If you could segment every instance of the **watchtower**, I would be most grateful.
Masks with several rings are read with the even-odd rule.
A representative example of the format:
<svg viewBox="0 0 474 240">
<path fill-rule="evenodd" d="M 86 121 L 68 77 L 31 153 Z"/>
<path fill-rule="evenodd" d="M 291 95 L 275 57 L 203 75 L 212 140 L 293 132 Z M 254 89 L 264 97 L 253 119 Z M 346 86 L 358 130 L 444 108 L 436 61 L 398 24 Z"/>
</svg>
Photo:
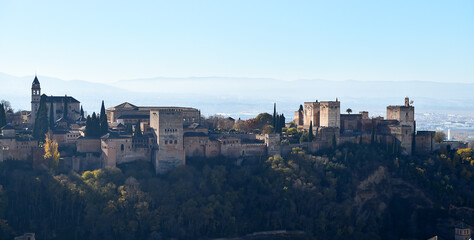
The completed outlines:
<svg viewBox="0 0 474 240">
<path fill-rule="evenodd" d="M 401 125 L 410 126 L 411 128 L 411 132 L 414 134 L 415 130 L 414 107 L 410 105 L 409 97 L 405 97 L 405 105 L 401 106 L 387 106 L 387 120 L 398 120 L 400 124 Z"/>
<path fill-rule="evenodd" d="M 325 101 L 320 103 L 320 126 L 323 127 L 331 127 L 340 128 L 340 103 L 336 98 L 336 101 Z"/>
<path fill-rule="evenodd" d="M 153 130 L 157 139 L 158 150 L 156 153 L 154 162 L 156 173 L 165 173 L 177 167 L 185 164 L 185 154 L 183 140 L 184 133 L 183 130 L 183 114 L 181 109 L 175 108 L 155 110 L 150 111 L 150 126 Z"/>
<path fill-rule="evenodd" d="M 312 121 L 313 127 L 319 127 L 320 121 L 320 104 L 321 103 L 316 100 L 315 102 L 305 102 L 304 105 L 304 120 L 303 122 L 305 127 L 309 128 L 309 127 Z"/>
</svg>

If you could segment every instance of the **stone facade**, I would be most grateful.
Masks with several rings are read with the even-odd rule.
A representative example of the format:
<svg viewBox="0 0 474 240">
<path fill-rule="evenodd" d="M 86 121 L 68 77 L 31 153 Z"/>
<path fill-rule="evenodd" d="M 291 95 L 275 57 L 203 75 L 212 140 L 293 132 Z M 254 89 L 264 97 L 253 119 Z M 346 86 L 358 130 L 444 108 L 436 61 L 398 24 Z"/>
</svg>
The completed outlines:
<svg viewBox="0 0 474 240">
<path fill-rule="evenodd" d="M 110 133 L 105 135 L 101 139 L 101 145 L 104 167 L 108 168 L 112 168 L 121 162 L 128 162 L 124 159 L 131 159 L 127 156 L 131 156 L 133 151 L 132 148 L 132 141 L 131 137 L 119 136 Z"/>
<path fill-rule="evenodd" d="M 280 155 L 281 155 L 281 138 L 280 134 L 265 134 L 265 143 L 267 147 L 267 153 L 269 156 Z"/>
<path fill-rule="evenodd" d="M 359 114 L 340 114 L 340 123 L 341 133 L 359 132 L 362 131 L 362 123 L 363 115 Z"/>
<path fill-rule="evenodd" d="M 80 137 L 79 139 L 78 137 L 76 144 L 76 148 L 77 152 L 82 153 L 100 153 L 101 151 L 101 139 L 96 138 L 92 138 Z"/>
<path fill-rule="evenodd" d="M 317 126 L 316 127 L 320 126 L 320 103 L 317 101 L 313 102 L 305 102 L 304 105 L 304 116 L 303 123 L 305 127 L 309 128 L 309 127 L 312 121 L 313 126 Z"/>
<path fill-rule="evenodd" d="M 188 126 L 194 123 L 200 124 L 201 120 L 200 112 L 198 109 L 185 107 L 158 107 L 136 106 L 127 102 L 118 105 L 107 109 L 106 112 L 109 123 L 117 122 L 121 119 L 121 121 L 133 124 L 134 126 L 138 120 L 147 121 L 150 119 L 150 115 L 151 111 L 155 111 L 168 110 L 172 111 L 179 110 L 181 113 L 183 118 L 182 120 L 184 126 Z"/>
<path fill-rule="evenodd" d="M 403 149 L 402 148 L 402 153 L 406 155 L 408 155 L 412 154 L 413 138 L 412 130 L 410 126 L 404 125 L 391 125 L 389 126 L 390 132 L 390 134 L 395 137 L 398 141 Z"/>
<path fill-rule="evenodd" d="M 31 159 L 35 150 L 39 149 L 37 140 L 29 138 L 20 138 L 15 135 L 15 130 L 8 126 L 2 127 L 2 136 L 0 136 L 0 162 L 10 159 L 19 160 L 26 160 Z"/>
<path fill-rule="evenodd" d="M 435 145 L 434 139 L 435 133 L 435 131 L 417 131 L 417 133 L 415 139 L 416 144 L 415 145 L 415 152 L 419 154 L 428 153 L 434 151 Z"/>
</svg>

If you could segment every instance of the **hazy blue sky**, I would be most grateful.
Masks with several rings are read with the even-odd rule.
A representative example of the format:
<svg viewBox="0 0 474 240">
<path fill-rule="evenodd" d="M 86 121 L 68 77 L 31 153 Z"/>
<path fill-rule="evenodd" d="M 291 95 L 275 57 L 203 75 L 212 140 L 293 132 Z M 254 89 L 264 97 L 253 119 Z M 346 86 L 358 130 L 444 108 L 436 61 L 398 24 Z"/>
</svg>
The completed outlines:
<svg viewBox="0 0 474 240">
<path fill-rule="evenodd" d="M 272 1 L 114 1 L 44 1 L 0 0 L 0 72 L 21 76 L 37 74 L 69 79 L 108 82 L 125 79 L 160 76 L 171 77 L 206 76 L 267 77 L 283 79 L 297 79 L 302 78 L 336 80 L 409 80 L 474 82 L 474 0 L 434 1 Z"/>
</svg>

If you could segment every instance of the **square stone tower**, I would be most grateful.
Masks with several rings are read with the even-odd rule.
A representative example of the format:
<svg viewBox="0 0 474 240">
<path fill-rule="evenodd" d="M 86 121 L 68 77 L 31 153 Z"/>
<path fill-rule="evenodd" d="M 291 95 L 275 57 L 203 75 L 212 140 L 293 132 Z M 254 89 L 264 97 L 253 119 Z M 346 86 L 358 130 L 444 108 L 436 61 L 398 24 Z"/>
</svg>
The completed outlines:
<svg viewBox="0 0 474 240">
<path fill-rule="evenodd" d="M 401 106 L 387 106 L 387 120 L 398 120 L 400 123 L 400 125 L 409 126 L 411 127 L 411 130 L 414 134 L 415 130 L 414 108 L 414 107 L 410 105 L 409 99 L 407 96 L 405 99 L 405 105 Z"/>
<path fill-rule="evenodd" d="M 319 127 L 320 125 L 320 103 L 317 101 L 313 102 L 305 102 L 304 105 L 304 126 L 309 127 L 312 120 L 313 127 Z"/>
<path fill-rule="evenodd" d="M 185 154 L 183 142 L 183 115 L 180 109 L 169 108 L 170 109 L 150 110 L 150 128 L 152 128 L 157 139 L 158 150 L 155 153 L 155 157 L 154 162 L 156 173 L 159 174 L 165 173 L 181 165 L 185 165 Z"/>
<path fill-rule="evenodd" d="M 340 128 L 340 102 L 336 100 L 337 101 L 326 101 L 320 102 L 320 126 L 323 127 L 333 127 Z"/>
<path fill-rule="evenodd" d="M 405 99 L 405 104 L 402 106 L 387 106 L 387 120 L 397 120 L 399 123 L 399 127 L 396 127 L 397 130 L 393 134 L 401 143 L 405 150 L 404 154 L 412 154 L 413 143 L 416 127 L 414 116 L 414 108 L 415 107 L 411 106 L 408 96 Z"/>
<path fill-rule="evenodd" d="M 303 107 L 301 104 L 300 107 L 297 112 L 296 110 L 294 116 L 295 116 L 294 121 L 295 125 L 300 126 L 304 125 L 304 112 Z"/>
</svg>

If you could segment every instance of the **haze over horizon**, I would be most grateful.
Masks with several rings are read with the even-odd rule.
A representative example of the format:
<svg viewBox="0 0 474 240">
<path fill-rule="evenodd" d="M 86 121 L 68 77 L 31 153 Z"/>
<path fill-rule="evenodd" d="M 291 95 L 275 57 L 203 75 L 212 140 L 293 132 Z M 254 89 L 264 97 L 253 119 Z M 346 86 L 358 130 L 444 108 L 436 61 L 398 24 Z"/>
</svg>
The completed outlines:
<svg viewBox="0 0 474 240">
<path fill-rule="evenodd" d="M 43 95 L 65 95 L 72 96 L 79 100 L 89 114 L 94 111 L 98 113 L 101 100 L 105 100 L 106 107 L 111 107 L 126 102 L 141 106 L 183 106 L 199 108 L 205 116 L 217 114 L 246 119 L 255 116 L 259 113 L 273 111 L 273 103 L 276 102 L 280 113 L 284 113 L 288 119 L 293 119 L 293 113 L 302 102 L 318 100 L 323 101 L 338 98 L 341 102 L 341 109 L 351 108 L 355 113 L 362 110 L 369 111 L 371 116 L 385 116 L 385 106 L 403 104 L 403 98 L 407 96 L 414 100 L 417 113 L 438 112 L 450 113 L 461 112 L 468 115 L 474 107 L 474 98 L 470 91 L 474 88 L 474 83 L 461 83 L 455 84 L 417 81 L 405 82 L 383 81 L 353 81 L 301 80 L 288 81 L 269 78 L 222 78 L 218 77 L 182 78 L 157 78 L 124 80 L 113 83 L 97 83 L 80 80 L 65 80 L 39 75 Z M 30 109 L 30 88 L 34 76 L 17 77 L 0 72 L 0 82 L 4 83 L 0 91 L 2 98 L 10 101 L 14 109 Z M 205 90 L 195 91 L 200 88 Z"/>
</svg>

